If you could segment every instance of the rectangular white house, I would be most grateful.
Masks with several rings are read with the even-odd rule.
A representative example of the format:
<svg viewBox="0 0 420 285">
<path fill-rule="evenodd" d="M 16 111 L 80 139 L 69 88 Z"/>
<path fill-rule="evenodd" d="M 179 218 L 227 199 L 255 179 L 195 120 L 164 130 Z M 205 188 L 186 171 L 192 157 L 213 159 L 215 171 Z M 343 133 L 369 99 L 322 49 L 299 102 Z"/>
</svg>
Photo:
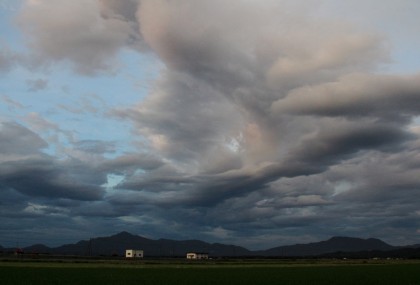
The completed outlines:
<svg viewBox="0 0 420 285">
<path fill-rule="evenodd" d="M 208 253 L 207 253 L 190 252 L 186 254 L 186 258 L 189 259 L 207 259 L 209 258 Z"/>
<path fill-rule="evenodd" d="M 127 249 L 125 255 L 126 258 L 143 258 L 143 250 Z"/>
</svg>

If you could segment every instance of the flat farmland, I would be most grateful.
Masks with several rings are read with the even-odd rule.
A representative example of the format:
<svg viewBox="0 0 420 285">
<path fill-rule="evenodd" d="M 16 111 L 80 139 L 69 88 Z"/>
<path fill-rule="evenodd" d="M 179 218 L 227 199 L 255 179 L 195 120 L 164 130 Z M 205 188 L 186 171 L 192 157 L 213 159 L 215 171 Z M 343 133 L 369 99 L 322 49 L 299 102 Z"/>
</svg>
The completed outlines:
<svg viewBox="0 0 420 285">
<path fill-rule="evenodd" d="M 43 284 L 139 284 L 145 285 L 152 284 L 257 284 L 377 284 L 385 285 L 390 284 L 420 284 L 420 262 L 395 261 L 391 262 L 341 262 L 327 261 L 319 262 L 315 261 L 305 262 L 248 261 L 244 262 L 203 262 L 191 263 L 160 261 L 153 261 L 136 263 L 118 262 L 50 262 L 42 262 L 2 261 L 0 265 L 0 284 L 6 285 L 19 284 L 32 285 Z"/>
</svg>

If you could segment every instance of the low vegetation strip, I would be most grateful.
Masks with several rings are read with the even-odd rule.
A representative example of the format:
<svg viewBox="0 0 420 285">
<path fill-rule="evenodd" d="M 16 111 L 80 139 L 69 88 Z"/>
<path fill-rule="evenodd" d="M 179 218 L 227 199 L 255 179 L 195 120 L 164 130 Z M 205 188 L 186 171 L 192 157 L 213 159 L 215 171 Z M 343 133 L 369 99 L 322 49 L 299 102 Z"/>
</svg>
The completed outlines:
<svg viewBox="0 0 420 285">
<path fill-rule="evenodd" d="M 95 267 L 90 264 L 58 264 L 44 263 L 36 264 L 30 263 L 24 264 L 0 263 L 1 284 L 6 285 L 23 284 L 27 285 L 48 284 L 123 284 L 127 285 L 134 284 L 138 285 L 159 284 L 217 284 L 221 285 L 226 284 L 302 284 L 379 284 L 383 285 L 394 284 L 420 284 L 420 264 L 413 263 L 409 264 L 344 264 L 338 265 L 318 264 L 318 266 L 300 264 L 295 266 L 263 266 L 257 263 L 255 267 L 248 265 L 241 267 L 238 263 L 234 266 L 224 265 L 213 266 L 210 264 L 206 266 L 179 266 L 179 264 L 149 267 L 136 266 L 132 267 L 124 266 L 114 266 L 104 267 L 103 264 Z"/>
</svg>

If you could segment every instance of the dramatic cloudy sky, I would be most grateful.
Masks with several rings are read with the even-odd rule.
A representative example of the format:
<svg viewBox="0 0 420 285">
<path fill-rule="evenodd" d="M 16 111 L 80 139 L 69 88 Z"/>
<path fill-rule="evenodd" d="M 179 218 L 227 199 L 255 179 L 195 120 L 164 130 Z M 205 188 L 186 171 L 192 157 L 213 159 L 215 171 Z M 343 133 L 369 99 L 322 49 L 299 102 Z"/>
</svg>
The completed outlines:
<svg viewBox="0 0 420 285">
<path fill-rule="evenodd" d="M 98 236 L 112 235 L 122 230 L 152 238 L 192 239 L 238 244 L 254 249 L 325 239 L 335 235 L 380 238 L 392 244 L 420 243 L 420 17 L 420 2 L 416 0 L 269 0 L 263 1 L 179 0 L 0 0 L 0 246 L 22 246 L 41 242 L 53 246 Z"/>
</svg>

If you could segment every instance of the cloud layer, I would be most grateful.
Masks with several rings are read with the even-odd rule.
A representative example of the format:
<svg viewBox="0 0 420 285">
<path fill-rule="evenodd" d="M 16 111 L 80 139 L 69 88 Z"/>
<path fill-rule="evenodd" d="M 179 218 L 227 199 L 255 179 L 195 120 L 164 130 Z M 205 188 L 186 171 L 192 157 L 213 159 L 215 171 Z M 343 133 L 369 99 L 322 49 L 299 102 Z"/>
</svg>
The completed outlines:
<svg viewBox="0 0 420 285">
<path fill-rule="evenodd" d="M 68 221 L 70 231 L 83 232 L 89 227 L 102 233 L 112 223 L 114 229 L 135 229 L 135 233 L 178 238 L 192 237 L 238 243 L 253 247 L 319 239 L 333 235 L 374 236 L 398 243 L 415 242 L 420 228 L 418 218 L 420 205 L 416 200 L 420 183 L 419 128 L 416 120 L 420 112 L 420 75 L 386 74 L 380 71 L 391 55 L 383 36 L 368 29 L 364 30 L 350 22 L 323 15 L 322 8 L 329 1 L 311 1 L 305 9 L 302 1 L 237 1 L 228 4 L 224 1 L 105 0 L 101 1 L 27 1 L 19 12 L 18 21 L 28 42 L 31 60 L 46 65 L 67 62 L 76 73 L 90 76 L 104 72 L 119 72 L 118 54 L 127 49 L 159 58 L 164 67 L 148 95 L 134 106 L 113 108 L 106 115 L 132 126 L 132 150 L 109 157 L 115 151 L 113 143 L 98 140 L 72 141 L 61 158 L 45 151 L 54 144 L 23 125 L 4 121 L 0 130 L 0 190 L 20 202 L 12 209 L 7 201 L 0 205 L 11 220 L 19 212 L 30 220 L 32 215 L 55 228 L 61 220 Z M 7 72 L 13 65 L 4 54 L 8 50 L 0 50 L 0 69 Z M 49 81 L 27 81 L 30 89 L 41 93 Z M 63 135 L 63 131 L 49 126 L 50 131 Z"/>
</svg>

